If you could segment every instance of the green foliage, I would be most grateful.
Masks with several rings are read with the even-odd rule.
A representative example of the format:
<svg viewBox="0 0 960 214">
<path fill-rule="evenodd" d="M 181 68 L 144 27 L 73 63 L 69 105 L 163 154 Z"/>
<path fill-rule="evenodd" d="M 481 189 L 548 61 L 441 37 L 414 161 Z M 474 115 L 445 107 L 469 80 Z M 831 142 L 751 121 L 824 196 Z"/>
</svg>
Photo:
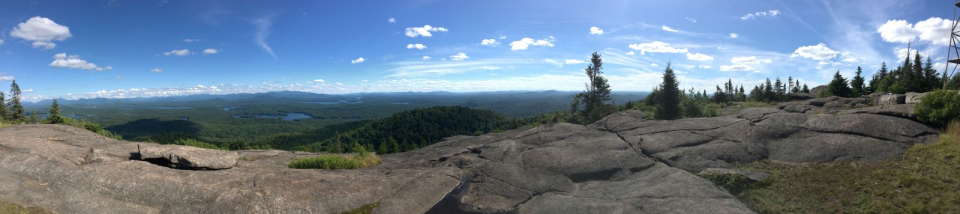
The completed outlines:
<svg viewBox="0 0 960 214">
<path fill-rule="evenodd" d="M 658 91 L 655 115 L 657 119 L 668 120 L 680 119 L 682 116 L 680 106 L 681 92 L 679 88 L 679 81 L 677 80 L 673 70 L 671 69 L 671 65 L 668 63 L 663 76 L 663 81 L 660 85 Z"/>
<path fill-rule="evenodd" d="M 929 93 L 924 96 L 920 103 L 915 104 L 916 109 L 915 111 L 918 120 L 927 124 L 939 127 L 943 127 L 954 120 L 960 120 L 960 95 L 955 91 L 950 91 L 938 90 Z"/>
<path fill-rule="evenodd" d="M 375 208 L 379 206 L 379 201 L 373 203 L 364 205 L 360 207 L 341 213 L 342 214 L 370 214 Z"/>
<path fill-rule="evenodd" d="M 770 179 L 766 179 L 762 181 L 757 182 L 750 179 L 744 175 L 737 174 L 721 173 L 709 173 L 700 175 L 702 177 L 725 189 L 731 193 L 735 195 L 739 194 L 744 191 L 753 188 L 757 188 L 762 187 L 769 184 Z"/>
<path fill-rule="evenodd" d="M 224 149 L 216 145 L 192 139 L 178 139 L 180 140 L 176 140 L 173 144 L 178 145 L 189 146 L 193 147 L 211 149 L 224 150 Z"/>
<path fill-rule="evenodd" d="M 11 214 L 53 214 L 54 212 L 35 207 L 27 207 L 15 204 L 0 201 L 0 213 Z"/>
<path fill-rule="evenodd" d="M 29 123 L 33 124 L 37 124 L 41 122 L 42 118 L 41 117 L 36 111 L 37 110 L 32 110 L 34 111 L 31 111 L 29 119 Z"/>
<path fill-rule="evenodd" d="M 864 82 L 865 80 L 861 74 L 862 72 L 862 68 L 858 66 L 857 68 L 856 75 L 850 82 L 850 84 L 852 91 L 852 96 L 858 96 L 868 94 L 865 87 Z"/>
<path fill-rule="evenodd" d="M 851 97 L 854 95 L 846 80 L 843 76 L 839 74 L 839 70 L 838 70 L 831 81 L 827 86 L 827 90 L 823 90 L 834 96 L 845 97 Z"/>
<path fill-rule="evenodd" d="M 7 108 L 7 115 L 6 119 L 13 121 L 26 121 L 25 110 L 21 102 L 21 91 L 18 85 L 14 79 L 11 85 L 10 93 L 11 97 L 7 103 L 6 102 Z"/>
<path fill-rule="evenodd" d="M 357 169 L 376 165 L 382 163 L 382 161 L 377 155 L 364 152 L 356 154 L 352 157 L 346 157 L 342 155 L 322 155 L 315 157 L 297 159 L 288 164 L 288 168 L 305 169 L 324 169 L 328 170 L 335 169 Z"/>
<path fill-rule="evenodd" d="M 925 64 L 921 64 L 921 57 L 917 51 L 912 63 L 908 54 L 903 64 L 892 70 L 888 70 L 885 63 L 882 64 L 881 69 L 874 74 L 867 91 L 870 92 L 893 93 L 901 94 L 908 92 L 926 92 L 942 88 L 943 84 L 940 76 L 936 69 L 932 68 L 932 62 L 928 56 Z"/>
<path fill-rule="evenodd" d="M 749 187 L 735 195 L 758 213 L 960 213 L 960 173 L 960 123 L 953 123 L 941 134 L 939 142 L 928 144 L 916 144 L 900 156 L 889 160 L 870 163 L 827 163 L 791 164 L 768 161 L 755 162 L 744 166 L 749 169 L 771 173 L 769 185 Z"/>
<path fill-rule="evenodd" d="M 591 60 L 591 64 L 584 70 L 589 80 L 585 90 L 581 93 L 575 95 L 570 110 L 578 116 L 577 121 L 583 124 L 588 124 L 596 121 L 616 110 L 612 105 L 606 104 L 606 102 L 611 100 L 610 94 L 611 90 L 609 85 L 605 77 L 603 77 L 602 66 L 602 60 L 600 54 L 593 52 Z"/>
</svg>

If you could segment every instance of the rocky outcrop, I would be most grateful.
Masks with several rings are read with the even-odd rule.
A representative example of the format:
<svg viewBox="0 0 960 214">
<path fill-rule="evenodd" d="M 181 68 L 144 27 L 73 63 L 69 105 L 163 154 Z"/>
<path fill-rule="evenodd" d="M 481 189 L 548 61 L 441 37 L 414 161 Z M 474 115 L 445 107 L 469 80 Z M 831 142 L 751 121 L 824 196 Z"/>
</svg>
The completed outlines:
<svg viewBox="0 0 960 214">
<path fill-rule="evenodd" d="M 890 94 L 886 95 L 882 95 L 879 100 L 878 104 L 881 105 L 894 105 L 905 104 L 905 102 L 906 96 L 902 94 Z"/>
<path fill-rule="evenodd" d="M 145 143 L 133 143 L 108 139 L 79 128 L 56 125 L 18 125 L 0 129 L 0 200 L 67 213 L 341 213 L 367 204 L 378 203 L 373 213 L 442 213 L 463 212 L 486 213 L 754 213 L 727 191 L 696 175 L 701 172 L 740 173 L 749 177 L 763 176 L 737 170 L 736 164 L 768 159 L 785 162 L 877 161 L 896 156 L 912 144 L 928 142 L 938 137 L 936 131 L 908 119 L 869 112 L 842 114 L 806 114 L 766 108 L 745 110 L 734 116 L 663 121 L 650 120 L 640 111 L 619 112 L 590 125 L 556 123 L 476 136 L 456 136 L 414 151 L 383 156 L 384 164 L 357 170 L 318 170 L 285 168 L 288 161 L 317 154 L 274 150 L 229 152 Z M 843 101 L 833 98 L 804 101 L 809 106 L 847 106 L 861 101 Z M 188 170 L 150 161 L 158 158 L 186 166 L 220 170 Z"/>
<path fill-rule="evenodd" d="M 798 92 L 796 93 L 791 93 L 787 94 L 787 98 L 792 101 L 801 101 L 805 100 L 814 99 L 817 97 L 808 93 Z"/>
<path fill-rule="evenodd" d="M 912 119 L 916 119 L 915 108 L 915 104 L 901 104 L 899 105 L 873 106 L 864 108 L 853 109 L 841 111 L 837 114 L 872 114 L 885 115 Z"/>
<path fill-rule="evenodd" d="M 236 152 L 224 151 L 181 146 L 153 145 L 142 147 L 138 146 L 138 154 L 140 160 L 153 160 L 157 163 L 168 163 L 171 167 L 187 169 L 228 169 L 234 167 L 238 162 L 239 157 Z"/>
<path fill-rule="evenodd" d="M 787 112 L 797 113 L 820 114 L 834 114 L 844 110 L 869 106 L 870 102 L 869 98 L 862 97 L 854 98 L 845 98 L 833 96 L 830 97 L 798 101 L 779 103 L 776 107 Z"/>
<path fill-rule="evenodd" d="M 905 94 L 905 101 L 903 101 L 907 104 L 915 104 L 920 103 L 923 97 L 929 93 L 921 93 L 909 92 Z"/>
</svg>

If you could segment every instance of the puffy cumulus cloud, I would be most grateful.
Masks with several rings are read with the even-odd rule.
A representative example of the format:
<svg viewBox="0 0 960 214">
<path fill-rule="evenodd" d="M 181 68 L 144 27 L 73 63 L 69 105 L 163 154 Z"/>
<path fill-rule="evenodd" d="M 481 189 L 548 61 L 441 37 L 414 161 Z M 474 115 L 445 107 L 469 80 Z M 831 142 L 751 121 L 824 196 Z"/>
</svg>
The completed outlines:
<svg viewBox="0 0 960 214">
<path fill-rule="evenodd" d="M 461 61 L 469 58 L 465 53 L 461 52 L 458 53 L 450 56 L 450 59 L 456 61 Z"/>
<path fill-rule="evenodd" d="M 65 53 L 54 54 L 54 61 L 49 64 L 51 67 L 60 68 L 78 69 L 94 71 L 100 71 L 113 70 L 112 66 L 100 67 L 93 63 L 88 62 L 82 59 L 77 55 L 69 55 L 69 56 Z"/>
<path fill-rule="evenodd" d="M 21 23 L 10 32 L 10 36 L 33 42 L 31 47 L 38 48 L 51 49 L 56 47 L 56 44 L 51 41 L 63 41 L 72 36 L 68 27 L 60 25 L 47 18 L 38 16 L 31 18 L 25 22 Z"/>
<path fill-rule="evenodd" d="M 416 49 L 420 50 L 425 49 L 428 47 L 422 44 L 409 44 L 405 47 L 408 49 Z"/>
<path fill-rule="evenodd" d="M 662 30 L 670 32 L 675 32 L 673 33 L 679 32 L 678 30 L 671 28 L 665 25 L 663 25 L 662 28 Z"/>
<path fill-rule="evenodd" d="M 351 60 L 351 64 L 356 64 L 364 62 L 366 60 L 362 57 L 360 57 L 354 60 Z"/>
<path fill-rule="evenodd" d="M 838 53 L 838 52 L 829 48 L 823 43 L 818 43 L 820 44 L 809 46 L 802 46 L 795 50 L 795 53 L 791 54 L 791 58 L 799 57 L 811 59 L 819 61 L 828 60 L 834 58 Z"/>
<path fill-rule="evenodd" d="M 735 33 L 730 33 L 729 36 L 729 38 L 738 38 L 739 36 L 739 34 Z"/>
<path fill-rule="evenodd" d="M 424 56 L 423 55 L 422 60 L 428 60 L 432 58 L 429 56 Z"/>
<path fill-rule="evenodd" d="M 683 48 L 677 48 L 671 47 L 669 43 L 665 43 L 660 41 L 656 41 L 648 43 L 630 44 L 628 47 L 632 49 L 641 51 L 641 55 L 645 55 L 645 53 L 687 53 L 689 49 Z"/>
<path fill-rule="evenodd" d="M 521 40 L 510 42 L 511 50 L 525 50 L 532 46 L 552 47 L 555 45 L 551 42 L 555 41 L 554 36 L 549 36 L 548 38 L 535 40 L 531 38 L 522 38 Z"/>
<path fill-rule="evenodd" d="M 742 64 L 735 64 L 733 65 L 721 65 L 720 68 L 721 71 L 726 71 L 724 72 L 733 71 L 753 71 L 756 69 L 748 65 Z"/>
<path fill-rule="evenodd" d="M 769 10 L 767 11 L 762 11 L 751 13 L 741 16 L 740 20 L 746 20 L 755 19 L 761 17 L 775 17 L 782 13 L 778 10 Z"/>
<path fill-rule="evenodd" d="M 167 56 L 171 56 L 171 55 L 180 57 L 189 55 L 192 53 L 187 49 L 184 49 L 180 50 L 173 50 L 168 52 L 164 52 L 163 55 Z"/>
<path fill-rule="evenodd" d="M 500 42 L 495 39 L 484 39 L 481 41 L 481 45 L 488 46 L 496 46 L 502 43 L 500 43 Z"/>
<path fill-rule="evenodd" d="M 768 63 L 766 64 L 772 63 L 772 59 L 764 59 L 758 58 L 755 56 L 750 56 L 748 57 L 736 57 L 731 59 L 731 63 L 736 64 L 755 64 Z"/>
<path fill-rule="evenodd" d="M 0 76 L 0 81 L 10 81 L 15 80 L 15 77 L 11 76 Z"/>
<path fill-rule="evenodd" d="M 691 53 L 687 53 L 686 55 L 688 60 L 701 61 L 712 61 L 714 58 L 711 56 L 704 54 L 700 53 L 696 53 L 692 54 Z"/>
<path fill-rule="evenodd" d="M 582 60 L 571 59 L 567 59 L 566 61 L 565 59 L 565 64 L 580 64 L 586 62 Z"/>
<path fill-rule="evenodd" d="M 205 55 L 208 55 L 215 54 L 219 53 L 219 50 L 211 48 L 209 48 L 204 50 L 203 51 L 202 53 Z"/>
<path fill-rule="evenodd" d="M 156 68 L 151 70 L 148 72 L 157 73 L 162 73 L 164 70 L 160 68 Z"/>
<path fill-rule="evenodd" d="M 914 25 L 904 20 L 889 20 L 884 24 L 877 28 L 877 32 L 881 34 L 881 37 L 884 41 L 891 42 L 905 43 L 917 40 L 930 42 L 936 45 L 945 45 L 949 44 L 949 38 L 952 21 L 936 17 L 932 17 L 928 19 L 918 22 Z"/>
<path fill-rule="evenodd" d="M 604 32 L 605 31 L 595 26 L 594 26 L 589 29 L 591 35 L 602 35 Z"/>
<path fill-rule="evenodd" d="M 390 19 L 389 17 L 388 21 L 387 19 L 388 23 L 396 23 L 396 19 L 391 17 Z"/>
<path fill-rule="evenodd" d="M 426 37 L 432 37 L 432 33 L 430 32 L 447 32 L 449 31 L 445 28 L 441 27 L 434 27 L 430 25 L 425 25 L 422 27 L 410 27 L 405 29 L 405 35 L 409 37 L 414 38 L 419 36 Z"/>
</svg>

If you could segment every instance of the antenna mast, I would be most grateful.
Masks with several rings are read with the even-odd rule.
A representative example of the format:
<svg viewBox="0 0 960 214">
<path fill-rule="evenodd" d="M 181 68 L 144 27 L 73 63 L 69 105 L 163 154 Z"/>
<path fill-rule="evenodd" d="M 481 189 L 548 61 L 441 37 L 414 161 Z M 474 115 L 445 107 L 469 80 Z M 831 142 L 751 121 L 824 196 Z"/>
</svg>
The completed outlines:
<svg viewBox="0 0 960 214">
<path fill-rule="evenodd" d="M 957 16 L 957 12 L 960 7 L 960 0 L 955 0 L 954 8 L 954 12 L 952 25 L 949 45 L 948 50 L 947 62 L 943 71 L 943 90 L 946 90 L 948 82 L 953 78 L 957 78 L 957 71 L 960 66 L 960 47 L 957 46 L 960 41 L 960 35 L 957 31 L 958 21 L 960 21 L 960 17 Z M 950 68 L 952 64 L 953 69 Z"/>
</svg>

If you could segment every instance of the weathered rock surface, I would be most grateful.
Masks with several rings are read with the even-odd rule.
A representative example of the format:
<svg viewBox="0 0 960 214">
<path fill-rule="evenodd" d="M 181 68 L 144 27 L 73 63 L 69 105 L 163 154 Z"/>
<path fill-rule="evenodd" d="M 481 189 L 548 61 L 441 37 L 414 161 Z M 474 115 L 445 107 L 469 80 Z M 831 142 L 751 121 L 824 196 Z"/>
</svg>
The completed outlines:
<svg viewBox="0 0 960 214">
<path fill-rule="evenodd" d="M 164 162 L 169 162 L 173 167 L 189 169 L 228 169 L 234 167 L 238 162 L 239 157 L 236 152 L 206 149 L 191 147 L 164 145 L 143 145 L 146 147 L 138 147 L 139 160 L 161 159 Z"/>
<path fill-rule="evenodd" d="M 839 114 L 875 114 L 892 116 L 912 119 L 916 117 L 914 104 L 901 104 L 899 105 L 873 106 L 864 108 L 845 110 L 838 113 Z"/>
<path fill-rule="evenodd" d="M 799 92 L 797 93 L 791 93 L 787 94 L 787 97 L 792 101 L 801 101 L 805 100 L 814 99 L 817 97 L 808 93 Z"/>
<path fill-rule="evenodd" d="M 830 97 L 798 101 L 778 103 L 777 108 L 788 112 L 814 114 L 834 114 L 844 110 L 866 107 L 870 104 L 870 99 L 865 97 L 851 98 L 846 98 L 834 96 Z"/>
<path fill-rule="evenodd" d="M 879 105 L 894 105 L 905 104 L 905 102 L 906 96 L 902 94 L 890 94 L 886 95 L 882 95 L 879 101 Z"/>
<path fill-rule="evenodd" d="M 768 173 L 751 171 L 743 169 L 739 169 L 717 168 L 707 168 L 700 172 L 699 175 L 720 174 L 737 175 L 741 175 L 753 181 L 761 181 L 765 179 L 771 175 Z"/>
<path fill-rule="evenodd" d="M 927 93 L 921 93 L 909 92 L 905 94 L 905 103 L 908 104 L 915 104 L 920 103 L 922 99 Z"/>
<path fill-rule="evenodd" d="M 640 111 L 619 112 L 590 125 L 551 124 L 477 136 L 456 136 L 418 150 L 383 156 L 384 164 L 359 170 L 306 170 L 285 168 L 289 160 L 317 155 L 312 153 L 269 150 L 230 152 L 145 143 L 132 143 L 108 139 L 78 128 L 56 125 L 18 125 L 0 129 L 0 200 L 67 213 L 338 213 L 376 202 L 375 213 L 431 213 L 435 212 L 538 213 L 753 213 L 750 209 L 725 190 L 694 174 L 708 169 L 727 172 L 738 164 L 767 159 L 790 162 L 873 161 L 894 157 L 912 144 L 931 141 L 937 137 L 936 131 L 910 120 L 868 111 L 848 114 L 804 114 L 769 108 L 744 110 L 735 116 L 658 121 L 649 119 Z M 220 170 L 185 170 L 139 160 L 164 158 L 179 165 Z M 811 106 L 848 105 L 861 102 L 817 99 L 805 103 Z"/>
<path fill-rule="evenodd" d="M 826 85 L 819 85 L 821 86 L 812 87 L 814 88 L 810 89 L 810 95 L 815 96 L 813 97 L 819 96 L 821 92 L 828 89 L 828 86 Z"/>
</svg>

